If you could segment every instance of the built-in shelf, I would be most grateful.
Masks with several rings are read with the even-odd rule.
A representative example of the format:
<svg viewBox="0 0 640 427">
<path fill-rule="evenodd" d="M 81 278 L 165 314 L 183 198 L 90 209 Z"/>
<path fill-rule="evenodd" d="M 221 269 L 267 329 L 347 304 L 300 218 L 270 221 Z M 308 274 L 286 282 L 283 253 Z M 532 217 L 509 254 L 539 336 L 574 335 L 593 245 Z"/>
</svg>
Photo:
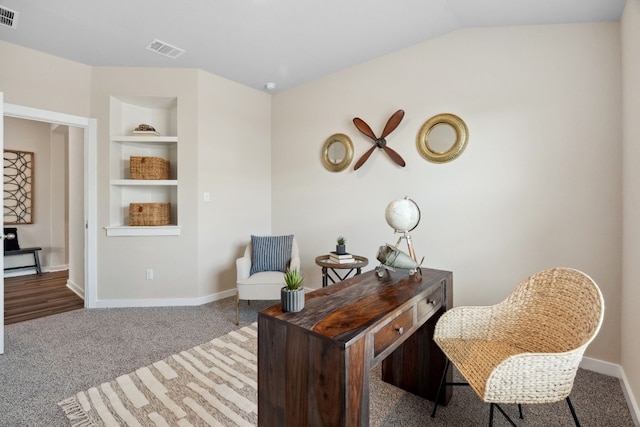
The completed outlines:
<svg viewBox="0 0 640 427">
<path fill-rule="evenodd" d="M 177 129 L 177 97 L 111 97 L 110 124 L 110 223 L 105 229 L 108 236 L 165 236 L 180 235 L 180 228 L 178 220 L 178 191 L 177 146 L 178 142 Z M 171 203 L 171 224 L 167 226 L 129 226 L 129 203 Z M 130 160 L 131 156 L 160 157 L 169 161 L 169 179 L 151 180 L 131 179 Z M 152 125 L 160 135 L 145 135 L 133 134 L 134 129 L 141 124 Z"/>
<path fill-rule="evenodd" d="M 179 181 L 175 180 L 145 180 L 123 179 L 115 179 L 111 181 L 111 185 L 126 186 L 177 186 Z"/>
<path fill-rule="evenodd" d="M 126 135 L 122 136 L 112 136 L 111 139 L 114 142 L 128 142 L 137 143 L 135 142 L 146 144 L 155 143 L 159 144 L 166 143 L 176 143 L 178 140 L 178 138 L 174 136 L 129 136 Z"/>
<path fill-rule="evenodd" d="M 181 226 L 107 226 L 105 228 L 107 236 L 175 236 L 179 236 L 181 232 Z"/>
</svg>

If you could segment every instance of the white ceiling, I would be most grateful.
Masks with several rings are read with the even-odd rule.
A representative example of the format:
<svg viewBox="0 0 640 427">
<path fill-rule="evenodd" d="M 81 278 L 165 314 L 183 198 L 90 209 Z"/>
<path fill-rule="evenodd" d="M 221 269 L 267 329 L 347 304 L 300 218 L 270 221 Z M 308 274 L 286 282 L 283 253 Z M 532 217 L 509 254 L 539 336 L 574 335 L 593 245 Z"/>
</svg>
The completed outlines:
<svg viewBox="0 0 640 427">
<path fill-rule="evenodd" d="M 0 26 L 0 39 L 93 66 L 181 67 L 198 68 L 263 91 L 266 82 L 276 82 L 276 91 L 284 90 L 351 66 L 462 28 L 488 26 L 501 26 L 619 21 L 626 0 L 0 0 L 0 6 L 19 12 L 16 29 Z M 146 46 L 156 38 L 187 51 L 179 57 L 171 59 L 146 50 Z"/>
</svg>

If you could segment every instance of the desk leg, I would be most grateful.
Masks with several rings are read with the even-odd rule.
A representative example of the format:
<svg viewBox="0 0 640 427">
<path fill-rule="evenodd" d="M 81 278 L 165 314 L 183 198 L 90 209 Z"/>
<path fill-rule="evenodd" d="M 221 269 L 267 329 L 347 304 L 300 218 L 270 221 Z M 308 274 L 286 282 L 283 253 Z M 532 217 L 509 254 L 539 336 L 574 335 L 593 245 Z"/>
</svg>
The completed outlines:
<svg viewBox="0 0 640 427">
<path fill-rule="evenodd" d="M 307 374 L 310 379 L 310 383 L 302 400 L 308 404 L 308 418 L 306 422 L 298 424 L 293 423 L 287 425 L 296 426 L 314 426 L 359 427 L 369 426 L 369 368 L 364 339 L 358 340 L 345 350 L 340 348 L 329 341 L 309 336 L 309 343 L 314 352 L 309 354 L 310 365 Z M 293 407 L 287 409 L 293 412 Z"/>
<path fill-rule="evenodd" d="M 428 321 L 382 362 L 382 380 L 412 393 L 432 401 L 436 399 L 440 380 L 447 359 L 432 338 L 436 323 L 445 310 L 440 308 Z M 452 393 L 452 387 L 447 385 L 439 403 L 446 405 L 451 397 Z M 452 369 L 448 369 L 446 382 L 452 382 Z"/>
<path fill-rule="evenodd" d="M 328 340 L 306 333 L 302 329 L 258 314 L 258 427 L 298 427 L 302 426 L 317 427 L 327 426 L 336 427 L 363 427 L 369 425 L 369 368 L 368 361 L 372 357 L 367 352 L 364 338 L 344 349 Z"/>
</svg>

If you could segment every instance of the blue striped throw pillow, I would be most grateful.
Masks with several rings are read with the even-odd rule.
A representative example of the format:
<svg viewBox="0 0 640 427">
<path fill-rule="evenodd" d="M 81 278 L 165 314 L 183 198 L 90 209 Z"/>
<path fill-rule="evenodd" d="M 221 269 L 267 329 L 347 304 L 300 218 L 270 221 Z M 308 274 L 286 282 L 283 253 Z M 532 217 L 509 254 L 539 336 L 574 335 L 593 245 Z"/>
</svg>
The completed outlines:
<svg viewBox="0 0 640 427">
<path fill-rule="evenodd" d="M 278 271 L 285 272 L 290 262 L 292 249 L 293 235 L 273 236 L 255 236 L 251 235 L 252 251 L 252 263 L 250 273 L 252 275 L 259 272 L 268 271 Z"/>
</svg>

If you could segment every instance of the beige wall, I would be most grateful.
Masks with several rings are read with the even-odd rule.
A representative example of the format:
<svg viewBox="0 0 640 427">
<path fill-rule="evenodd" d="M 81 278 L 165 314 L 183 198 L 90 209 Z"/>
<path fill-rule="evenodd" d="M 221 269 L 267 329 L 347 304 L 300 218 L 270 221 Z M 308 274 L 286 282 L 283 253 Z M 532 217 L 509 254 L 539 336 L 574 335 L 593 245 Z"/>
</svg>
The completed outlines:
<svg viewBox="0 0 640 427">
<path fill-rule="evenodd" d="M 0 42 L 0 57 L 8 60 L 0 61 L 0 91 L 4 92 L 4 102 L 40 109 L 86 117 L 90 117 L 90 90 L 92 67 L 1 41 Z M 77 278 L 78 289 L 83 289 L 84 276 Z M 42 261 L 48 264 L 48 259 L 44 256 Z M 47 132 L 50 133 L 50 125 L 46 124 Z M 51 246 L 38 243 L 33 243 L 39 246 Z M 5 146 L 7 141 L 5 137 Z"/>
<path fill-rule="evenodd" d="M 0 40 L 0 49 L 2 61 L 0 61 L 0 91 L 4 92 L 4 102 L 85 117 L 89 117 L 91 74 L 91 67 L 37 51 L 20 47 Z"/>
<path fill-rule="evenodd" d="M 50 124 L 35 121 L 4 117 L 4 148 L 13 150 L 34 152 L 33 198 L 34 202 L 33 223 L 29 224 L 14 225 L 18 230 L 19 243 L 21 247 L 41 247 L 40 258 L 43 267 L 49 267 L 53 260 L 56 264 L 59 260 L 55 255 L 56 250 L 52 241 L 52 218 L 51 211 L 53 204 L 51 189 L 51 174 L 50 154 L 52 137 Z M 33 259 L 28 254 L 18 259 L 9 258 L 5 259 L 6 267 L 22 265 L 32 263 Z"/>
<path fill-rule="evenodd" d="M 98 119 L 97 175 L 98 195 L 98 299 L 119 304 L 159 303 L 163 300 L 191 302 L 200 298 L 204 301 L 213 295 L 235 289 L 235 262 L 251 233 L 269 233 L 271 225 L 270 183 L 270 95 L 197 70 L 89 67 L 0 41 L 0 56 L 13 58 L 0 64 L 0 91 L 4 92 L 5 102 Z M 109 225 L 109 98 L 113 95 L 140 96 L 175 96 L 179 98 L 179 220 L 182 228 L 180 237 L 107 238 L 102 227 Z M 154 268 L 154 281 L 145 280 L 146 268 Z M 211 193 L 211 202 L 205 204 L 202 198 L 204 190 Z"/>
<path fill-rule="evenodd" d="M 55 271 L 68 268 L 68 208 L 69 204 L 68 195 L 68 176 L 69 126 L 48 125 L 51 129 L 48 161 L 51 165 L 49 178 L 47 180 L 48 187 L 46 191 L 50 198 L 50 209 L 48 213 L 51 223 L 50 237 L 51 245 L 51 252 L 49 258 L 49 263 Z"/>
<path fill-rule="evenodd" d="M 235 258 L 240 255 L 240 247 L 254 230 L 268 232 L 270 224 L 269 131 L 270 120 L 269 95 L 197 70 L 114 68 L 95 68 L 93 75 L 92 98 L 92 114 L 98 118 L 98 194 L 109 194 L 109 128 L 108 124 L 110 95 L 178 97 L 178 200 L 180 236 L 126 237 L 108 237 L 102 232 L 98 235 L 99 258 L 98 299 L 115 301 L 205 298 L 235 288 Z M 101 227 L 109 224 L 109 197 L 99 197 L 98 220 Z M 145 270 L 154 269 L 154 280 L 146 280 Z M 204 191 L 210 192 L 212 202 L 203 202 Z"/>
<path fill-rule="evenodd" d="M 295 232 L 301 247 L 303 270 L 310 286 L 320 286 L 320 269 L 312 260 L 334 248 L 336 236 L 346 235 L 348 251 L 368 257 L 373 268 L 378 246 L 398 240 L 383 218 L 388 202 L 408 195 L 422 208 L 422 222 L 412 235 L 418 257 L 425 257 L 424 266 L 454 271 L 454 305 L 489 304 L 500 301 L 525 277 L 544 268 L 567 265 L 587 272 L 600 284 L 608 307 L 601 333 L 587 351 L 588 356 L 616 363 L 620 361 L 621 229 L 621 100 L 619 24 L 596 24 L 473 29 L 458 31 L 273 96 L 272 178 L 274 233 Z M 407 112 L 400 126 L 387 139 L 389 146 L 403 156 L 408 166 L 398 167 L 378 149 L 361 169 L 331 174 L 320 165 L 321 144 L 334 132 L 346 133 L 354 142 L 356 160 L 372 143 L 358 132 L 351 120 L 358 115 L 379 134 L 391 114 L 399 108 Z M 416 136 L 424 122 L 435 114 L 455 113 L 466 121 L 470 134 L 468 147 L 459 159 L 447 164 L 429 164 L 416 150 Z"/>
<path fill-rule="evenodd" d="M 76 291 L 82 294 L 85 289 L 85 229 L 84 224 L 85 220 L 84 189 L 84 130 L 76 127 L 70 127 L 68 134 L 68 163 L 70 167 L 68 173 L 69 188 L 68 193 L 68 246 L 67 250 L 69 263 L 69 283 Z"/>
<path fill-rule="evenodd" d="M 176 69 L 152 69 L 96 67 L 93 71 L 91 98 L 92 116 L 98 119 L 97 175 L 98 199 L 98 300 L 193 298 L 198 296 L 197 275 L 197 210 L 192 208 L 196 205 L 198 124 L 197 117 L 197 74 L 196 70 Z M 111 224 L 109 216 L 110 170 L 109 165 L 110 145 L 109 113 L 111 96 L 142 96 L 179 97 L 178 124 L 179 147 L 178 152 L 179 190 L 178 195 L 179 221 L 182 226 L 180 237 L 171 236 L 131 237 L 108 237 L 102 228 Z M 154 280 L 146 280 L 146 269 L 154 269 Z"/>
<path fill-rule="evenodd" d="M 270 149 L 271 133 L 270 110 L 271 100 L 269 95 L 201 71 L 199 75 L 198 117 L 199 127 L 197 196 L 199 236 L 198 257 L 200 268 L 200 295 L 214 294 L 224 290 L 235 289 L 236 272 L 235 259 L 241 256 L 250 234 L 269 234 L 271 229 L 271 186 Z M 204 202 L 204 192 L 209 192 L 211 202 Z"/>
<path fill-rule="evenodd" d="M 638 260 L 640 253 L 640 173 L 638 166 L 640 159 L 640 122 L 637 115 L 640 110 L 640 0 L 628 0 L 621 21 L 622 47 L 623 104 L 623 113 L 624 205 L 623 274 L 622 303 L 622 332 L 621 337 L 622 365 L 635 398 L 640 397 L 640 342 L 637 335 L 640 328 L 640 313 L 637 307 L 640 300 L 640 264 Z M 640 410 L 636 401 L 636 414 Z"/>
</svg>

